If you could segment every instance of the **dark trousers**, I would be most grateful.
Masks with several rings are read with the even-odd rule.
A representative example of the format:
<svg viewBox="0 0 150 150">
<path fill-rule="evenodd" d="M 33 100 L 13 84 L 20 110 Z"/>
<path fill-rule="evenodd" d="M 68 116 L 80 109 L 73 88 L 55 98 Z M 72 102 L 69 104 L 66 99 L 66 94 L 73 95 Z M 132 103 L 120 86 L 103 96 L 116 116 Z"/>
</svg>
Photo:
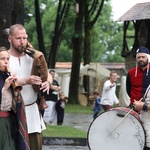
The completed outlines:
<svg viewBox="0 0 150 150">
<path fill-rule="evenodd" d="M 150 148 L 149 147 L 145 147 L 144 150 L 150 150 Z"/>
<path fill-rule="evenodd" d="M 99 111 L 95 111 L 97 112 L 94 112 L 93 116 L 93 120 L 96 119 L 99 113 Z"/>
<path fill-rule="evenodd" d="M 64 111 L 60 112 L 59 110 L 57 113 L 57 125 L 62 125 L 64 118 Z"/>
</svg>

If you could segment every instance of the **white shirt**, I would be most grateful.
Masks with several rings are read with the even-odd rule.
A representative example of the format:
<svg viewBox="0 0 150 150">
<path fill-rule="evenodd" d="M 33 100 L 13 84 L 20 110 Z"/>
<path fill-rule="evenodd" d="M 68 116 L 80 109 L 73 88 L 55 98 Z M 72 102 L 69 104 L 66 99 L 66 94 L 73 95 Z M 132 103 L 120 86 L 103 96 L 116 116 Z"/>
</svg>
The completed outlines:
<svg viewBox="0 0 150 150">
<path fill-rule="evenodd" d="M 25 106 L 26 117 L 27 121 L 28 133 L 32 133 L 36 132 L 41 133 L 42 130 L 41 127 L 42 126 L 44 130 L 45 129 L 45 125 L 44 124 L 41 116 L 40 116 L 37 104 L 35 103 L 37 99 L 37 94 L 33 89 L 32 85 L 26 85 L 22 88 L 21 92 L 25 105 L 31 104 L 33 105 L 27 106 Z M 33 62 L 33 58 L 27 55 L 25 55 L 21 57 L 20 58 L 16 57 L 10 55 L 10 63 L 9 68 L 10 66 L 10 70 L 14 75 L 15 73 L 18 78 L 26 78 L 30 77 L 31 73 L 32 66 Z M 34 104 L 32 104 L 33 102 Z"/>
<path fill-rule="evenodd" d="M 146 146 L 149 147 L 150 147 L 150 110 L 146 111 L 148 112 L 141 111 L 140 116 L 140 118 L 142 122 L 142 124 L 146 133 Z M 150 84 L 149 87 L 148 87 L 146 92 L 144 93 L 147 93 L 145 101 L 146 102 L 149 104 L 150 104 Z"/>
<path fill-rule="evenodd" d="M 119 102 L 118 98 L 117 97 L 115 92 L 116 90 L 116 85 L 112 87 L 109 87 L 113 84 L 109 81 L 111 80 L 107 80 L 104 84 L 101 98 L 101 104 L 104 105 L 108 105 L 113 106 L 113 104 L 118 104 Z"/>
</svg>

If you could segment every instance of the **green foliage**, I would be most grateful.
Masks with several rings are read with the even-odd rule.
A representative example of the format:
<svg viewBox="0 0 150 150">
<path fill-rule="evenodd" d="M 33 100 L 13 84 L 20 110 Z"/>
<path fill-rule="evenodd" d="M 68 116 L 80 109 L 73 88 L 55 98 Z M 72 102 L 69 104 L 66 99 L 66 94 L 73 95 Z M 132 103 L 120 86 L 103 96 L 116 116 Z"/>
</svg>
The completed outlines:
<svg viewBox="0 0 150 150">
<path fill-rule="evenodd" d="M 61 42 L 57 57 L 57 61 L 62 62 L 71 62 L 72 60 L 72 49 L 73 51 L 72 42 L 72 37 L 74 33 L 75 18 L 76 16 L 74 11 L 74 7 L 71 7 L 69 15 L 66 19 L 65 22 L 66 20 L 66 27 L 63 33 L 62 40 L 62 42 Z"/>
<path fill-rule="evenodd" d="M 30 23 L 31 18 L 33 18 L 34 12 L 34 1 L 32 0 L 24 0 L 24 6 L 25 10 L 24 8 L 25 14 L 25 23 Z"/>
<path fill-rule="evenodd" d="M 124 58 L 122 58 L 120 54 L 122 49 L 122 39 L 120 38 L 123 38 L 122 25 L 121 25 L 118 23 L 113 21 L 112 18 L 111 14 L 112 10 L 110 3 L 108 2 L 107 4 L 106 2 L 103 8 L 102 13 L 97 22 L 95 26 L 92 31 L 92 37 L 94 41 L 94 42 L 95 50 L 92 49 L 92 61 L 95 62 L 124 62 Z M 96 43 L 95 40 L 96 40 L 98 41 Z M 96 39 L 96 37 L 100 37 L 98 38 Z M 93 48 L 93 43 L 92 46 Z M 96 50 L 97 48 L 97 52 Z"/>
<path fill-rule="evenodd" d="M 91 34 L 92 32 L 91 53 L 91 61 L 94 62 L 124 62 L 124 58 L 122 58 L 120 54 L 122 50 L 123 33 L 122 24 L 117 23 L 112 20 L 112 9 L 110 3 L 110 1 L 105 1 L 105 3 L 101 14 L 97 22 L 92 29 Z M 47 53 L 47 56 L 49 56 L 51 46 L 52 38 L 54 34 L 54 28 L 58 2 L 54 0 L 40 0 L 40 7 L 43 31 L 45 45 Z M 63 62 L 71 62 L 72 60 L 72 36 L 74 33 L 74 27 L 75 19 L 76 15 L 74 11 L 74 1 L 70 0 L 71 4 L 71 8 L 69 14 L 66 19 L 66 27 L 63 33 L 62 37 L 62 41 L 61 41 L 56 61 Z M 34 8 L 34 1 L 32 0 L 28 0 L 30 1 L 25 0 L 25 11 L 26 17 L 25 26 L 27 30 L 29 38 L 29 40 L 33 46 L 38 50 L 38 46 L 36 30 Z M 90 4 L 93 1 L 89 1 Z"/>
<path fill-rule="evenodd" d="M 50 45 L 54 30 L 54 24 L 56 15 L 57 5 L 56 3 L 55 5 L 55 1 L 51 0 L 44 2 L 42 0 L 38 0 L 40 1 L 40 5 L 42 24 L 43 31 L 44 37 L 45 46 L 48 51 L 50 49 Z M 25 21 L 25 27 L 26 27 L 29 38 L 29 41 L 33 44 L 36 49 L 38 49 L 38 44 L 36 31 L 35 16 L 34 8 L 34 4 L 33 0 L 31 0 L 27 1 L 29 2 L 25 1 L 25 12 L 27 13 Z M 51 6 L 53 7 L 50 7 Z M 33 9 L 30 9 L 31 8 Z"/>
<path fill-rule="evenodd" d="M 65 44 L 61 44 L 57 58 L 58 61 L 59 59 L 59 62 L 64 62 L 65 59 L 65 62 L 70 62 L 70 58 L 72 61 L 72 49 L 67 47 L 69 46 L 66 44 L 65 43 L 68 41 L 64 41 L 64 43 Z"/>
</svg>

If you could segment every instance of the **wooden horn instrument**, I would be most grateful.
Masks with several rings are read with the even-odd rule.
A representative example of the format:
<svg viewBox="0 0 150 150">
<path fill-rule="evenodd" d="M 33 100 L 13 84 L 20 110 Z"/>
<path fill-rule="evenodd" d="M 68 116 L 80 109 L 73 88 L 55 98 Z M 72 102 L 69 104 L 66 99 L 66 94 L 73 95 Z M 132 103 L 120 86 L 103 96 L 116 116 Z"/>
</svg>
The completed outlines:
<svg viewBox="0 0 150 150">
<path fill-rule="evenodd" d="M 20 92 L 22 90 L 22 86 L 18 85 L 17 84 L 15 81 L 12 83 L 13 90 L 16 92 Z M 11 76 L 11 73 L 7 67 L 6 66 L 6 71 L 9 76 Z"/>
</svg>

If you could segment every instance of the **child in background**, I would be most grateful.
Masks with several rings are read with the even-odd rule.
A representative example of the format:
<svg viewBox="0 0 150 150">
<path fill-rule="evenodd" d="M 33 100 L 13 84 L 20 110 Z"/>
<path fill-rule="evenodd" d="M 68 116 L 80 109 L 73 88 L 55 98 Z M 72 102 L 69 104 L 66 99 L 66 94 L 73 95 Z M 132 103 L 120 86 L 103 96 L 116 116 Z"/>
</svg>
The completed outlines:
<svg viewBox="0 0 150 150">
<path fill-rule="evenodd" d="M 57 113 L 57 125 L 62 125 L 64 118 L 64 111 L 66 100 L 66 98 L 63 92 L 62 91 L 59 95 L 60 99 L 56 102 L 55 108 Z"/>
<path fill-rule="evenodd" d="M 94 119 L 98 116 L 99 112 L 103 109 L 102 108 L 100 103 L 101 99 L 98 92 L 96 90 L 94 93 L 93 91 L 93 96 L 95 100 L 94 103 L 93 112 L 94 110 L 93 119 Z"/>
</svg>

